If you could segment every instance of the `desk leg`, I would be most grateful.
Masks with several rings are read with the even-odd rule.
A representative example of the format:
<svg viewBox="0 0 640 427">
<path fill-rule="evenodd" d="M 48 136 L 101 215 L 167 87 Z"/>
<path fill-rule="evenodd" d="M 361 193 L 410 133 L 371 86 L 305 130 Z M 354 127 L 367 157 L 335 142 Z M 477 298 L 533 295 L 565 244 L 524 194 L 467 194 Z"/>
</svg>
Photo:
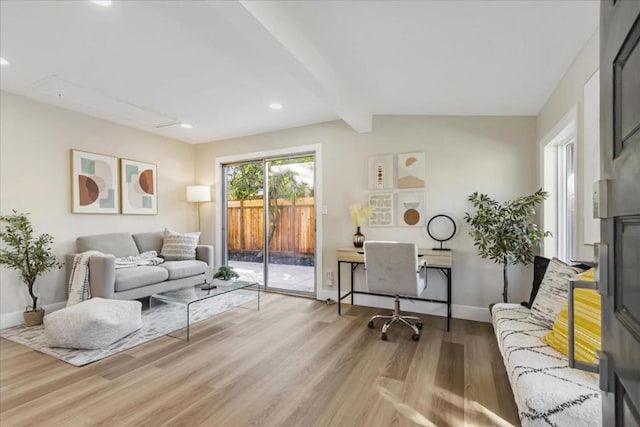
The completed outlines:
<svg viewBox="0 0 640 427">
<path fill-rule="evenodd" d="M 447 275 L 447 291 L 448 295 L 447 298 L 447 331 L 450 331 L 451 311 L 451 298 L 452 300 L 451 294 L 452 272 L 450 268 Z"/>
<path fill-rule="evenodd" d="M 351 285 L 351 304 L 353 307 L 354 303 L 354 271 L 358 264 L 353 264 L 353 262 L 350 266 L 350 270 L 351 270 L 350 274 L 351 282 L 350 287 Z"/>
<path fill-rule="evenodd" d="M 338 269 L 337 273 L 338 277 L 337 276 L 338 288 L 338 296 L 337 300 L 338 306 L 338 314 L 341 315 L 341 263 L 342 262 L 338 261 Z"/>
</svg>

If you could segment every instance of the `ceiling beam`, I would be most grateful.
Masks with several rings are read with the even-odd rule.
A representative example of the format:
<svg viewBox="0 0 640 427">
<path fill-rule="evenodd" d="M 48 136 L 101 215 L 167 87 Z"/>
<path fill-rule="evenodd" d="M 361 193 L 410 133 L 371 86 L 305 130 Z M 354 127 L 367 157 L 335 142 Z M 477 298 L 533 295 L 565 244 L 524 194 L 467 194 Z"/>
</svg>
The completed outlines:
<svg viewBox="0 0 640 427">
<path fill-rule="evenodd" d="M 276 2 L 256 1 L 213 1 L 206 2 L 212 7 L 264 54 L 286 70 L 304 86 L 333 109 L 337 115 L 358 132 L 370 132 L 372 128 L 372 115 L 362 103 L 359 97 L 345 80 L 330 64 L 306 36 L 304 30 L 285 13 Z"/>
</svg>

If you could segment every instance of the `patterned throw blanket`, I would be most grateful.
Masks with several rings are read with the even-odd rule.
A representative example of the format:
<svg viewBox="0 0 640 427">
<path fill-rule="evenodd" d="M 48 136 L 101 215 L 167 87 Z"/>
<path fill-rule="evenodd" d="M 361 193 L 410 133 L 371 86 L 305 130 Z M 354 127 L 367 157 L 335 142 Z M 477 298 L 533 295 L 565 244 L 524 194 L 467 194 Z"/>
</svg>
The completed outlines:
<svg viewBox="0 0 640 427">
<path fill-rule="evenodd" d="M 148 251 L 136 256 L 128 256 L 124 257 L 116 258 L 115 263 L 115 269 L 128 268 L 138 266 L 155 266 L 160 264 L 164 262 L 164 259 L 157 256 L 157 251 Z"/>
<path fill-rule="evenodd" d="M 89 282 L 89 260 L 92 255 L 101 255 L 102 253 L 95 251 L 88 251 L 75 255 L 68 285 L 68 296 L 67 307 L 68 307 L 91 298 Z"/>
</svg>

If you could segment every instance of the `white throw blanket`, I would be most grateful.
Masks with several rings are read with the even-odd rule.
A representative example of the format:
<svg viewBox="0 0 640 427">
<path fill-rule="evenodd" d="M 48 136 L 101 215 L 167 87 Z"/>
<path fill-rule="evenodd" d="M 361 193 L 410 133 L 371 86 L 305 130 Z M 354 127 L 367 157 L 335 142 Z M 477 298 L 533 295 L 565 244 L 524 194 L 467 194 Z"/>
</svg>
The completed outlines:
<svg viewBox="0 0 640 427">
<path fill-rule="evenodd" d="M 103 253 L 96 251 L 88 251 L 75 255 L 68 285 L 68 296 L 67 307 L 71 306 L 91 298 L 89 282 L 89 258 L 94 255 L 100 255 Z"/>
<path fill-rule="evenodd" d="M 164 262 L 164 259 L 157 256 L 157 251 L 148 251 L 135 256 L 128 256 L 124 257 L 116 258 L 115 263 L 115 267 L 116 269 L 133 267 L 138 266 L 155 266 L 160 264 Z"/>
</svg>

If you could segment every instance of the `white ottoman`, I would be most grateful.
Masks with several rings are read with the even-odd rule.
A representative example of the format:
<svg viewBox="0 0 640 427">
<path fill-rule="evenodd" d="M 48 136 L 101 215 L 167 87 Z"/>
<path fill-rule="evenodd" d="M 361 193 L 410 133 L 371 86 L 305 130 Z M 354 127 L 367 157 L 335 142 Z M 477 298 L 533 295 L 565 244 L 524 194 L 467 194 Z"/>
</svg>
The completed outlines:
<svg viewBox="0 0 640 427">
<path fill-rule="evenodd" d="M 126 301 L 105 299 L 96 297 L 50 314 L 44 317 L 44 322 L 48 346 L 55 347 L 81 349 L 98 349 L 108 346 L 142 327 L 141 310 L 142 304 L 138 301 Z"/>
</svg>

